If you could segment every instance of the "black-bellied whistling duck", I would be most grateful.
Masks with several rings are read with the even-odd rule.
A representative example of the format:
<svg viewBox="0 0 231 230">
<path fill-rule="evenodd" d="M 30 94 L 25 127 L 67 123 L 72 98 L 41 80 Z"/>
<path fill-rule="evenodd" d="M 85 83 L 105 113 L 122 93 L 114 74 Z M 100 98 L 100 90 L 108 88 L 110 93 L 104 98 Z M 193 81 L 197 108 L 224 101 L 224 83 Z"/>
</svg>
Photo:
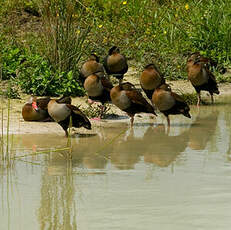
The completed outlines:
<svg viewBox="0 0 231 230">
<path fill-rule="evenodd" d="M 109 51 L 107 56 L 104 58 L 103 65 L 108 75 L 112 75 L 118 79 L 120 83 L 122 82 L 124 74 L 127 72 L 128 68 L 128 66 L 126 58 L 124 55 L 120 54 L 120 51 L 118 47 L 114 46 L 109 50 Z"/>
<path fill-rule="evenodd" d="M 48 102 L 50 101 L 50 97 L 47 97 L 38 99 L 35 97 L 31 97 L 27 103 L 23 106 L 22 111 L 22 115 L 24 120 L 27 121 L 50 121 L 52 120 L 48 113 L 47 108 Z"/>
<path fill-rule="evenodd" d="M 48 104 L 48 112 L 51 117 L 64 129 L 66 137 L 68 134 L 67 130 L 70 124 L 70 119 L 72 116 L 72 127 L 77 127 L 75 128 L 83 127 L 87 129 L 91 129 L 91 124 L 88 118 L 84 115 L 80 109 L 75 106 L 70 104 L 60 103 L 59 103 L 55 100 L 50 100 Z"/>
<path fill-rule="evenodd" d="M 188 78 L 195 89 L 197 93 L 198 101 L 197 100 L 197 105 L 198 107 L 201 101 L 200 91 L 202 90 L 210 92 L 212 104 L 214 102 L 213 95 L 213 93 L 219 94 L 218 86 L 215 77 L 208 68 L 206 60 L 205 60 L 198 55 L 198 53 L 194 53 L 188 58 L 187 62 L 187 66 Z"/>
<path fill-rule="evenodd" d="M 143 113 L 141 112 L 147 113 L 151 113 L 155 115 L 154 108 L 153 106 L 149 104 L 139 91 L 130 83 L 129 82 L 125 82 L 118 85 L 112 88 L 110 94 L 112 102 L 112 103 L 118 107 L 123 111 L 124 111 L 130 116 L 131 120 L 131 126 L 133 126 L 134 117 L 136 113 Z"/>
<path fill-rule="evenodd" d="M 223 66 L 219 65 L 218 62 L 208 57 L 203 56 L 199 53 L 201 52 L 195 52 L 191 54 L 190 55 L 189 59 L 191 56 L 198 57 L 196 58 L 200 61 L 199 62 L 206 64 L 206 66 L 207 66 L 209 70 L 213 67 L 214 67 L 222 74 L 223 74 L 228 70 Z"/>
<path fill-rule="evenodd" d="M 110 95 L 110 91 L 113 87 L 112 83 L 105 76 L 102 72 L 97 72 L 92 74 L 86 78 L 84 83 L 84 87 L 90 99 L 94 101 L 100 101 L 102 104 L 100 118 L 101 118 L 105 109 L 104 103 L 112 101 L 111 100 Z"/>
<path fill-rule="evenodd" d="M 100 63 L 99 62 L 99 58 L 96 54 L 92 53 L 89 58 L 82 66 L 80 72 L 80 77 L 81 77 L 80 79 L 83 83 L 85 79 L 92 74 L 96 72 L 101 72 L 103 75 L 104 71 L 104 68 L 102 64 Z"/>
<path fill-rule="evenodd" d="M 156 64 L 150 64 L 146 66 L 145 67 L 140 77 L 140 83 L 141 87 L 144 91 L 148 98 L 149 98 L 151 101 L 154 90 L 160 86 L 161 85 L 165 83 L 165 80 L 163 76 L 155 65 Z"/>
<path fill-rule="evenodd" d="M 217 67 L 218 63 L 210 58 L 206 57 L 201 55 L 200 52 L 193 52 L 195 53 L 191 53 L 189 57 L 189 58 L 192 57 L 197 59 L 198 61 L 203 63 L 207 65 L 209 67 L 207 68 L 213 67 Z"/>
<path fill-rule="evenodd" d="M 190 108 L 189 107 L 186 103 L 182 97 L 175 93 L 171 91 L 171 90 L 169 86 L 170 85 L 164 84 L 157 88 L 153 94 L 152 99 L 153 104 L 166 116 L 168 124 L 168 127 L 170 127 L 170 122 L 169 115 L 172 115 L 181 114 L 189 118 L 191 118 L 190 114 L 189 113 Z"/>
<path fill-rule="evenodd" d="M 53 120 L 48 113 L 48 111 L 47 107 L 50 100 L 51 100 L 50 97 L 39 98 L 32 96 L 27 103 L 23 106 L 22 111 L 22 115 L 24 120 L 27 121 L 53 121 Z M 55 100 L 59 103 L 64 103 L 71 104 L 71 99 L 72 98 L 63 96 L 63 97 Z"/>
</svg>

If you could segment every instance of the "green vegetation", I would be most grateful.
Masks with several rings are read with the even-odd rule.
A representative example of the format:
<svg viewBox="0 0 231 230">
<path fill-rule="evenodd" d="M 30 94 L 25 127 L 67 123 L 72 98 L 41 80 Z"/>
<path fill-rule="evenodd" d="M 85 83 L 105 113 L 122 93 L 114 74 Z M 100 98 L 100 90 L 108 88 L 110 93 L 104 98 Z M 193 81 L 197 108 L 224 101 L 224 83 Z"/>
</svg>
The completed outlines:
<svg viewBox="0 0 231 230">
<path fill-rule="evenodd" d="M 109 48 L 113 45 L 119 46 L 124 54 L 132 61 L 130 65 L 140 69 L 147 63 L 155 62 L 168 79 L 174 80 L 186 78 L 185 64 L 188 54 L 195 51 L 199 51 L 204 55 L 210 57 L 219 63 L 217 69 L 221 66 L 231 67 L 231 45 L 231 16 L 230 12 L 231 1 L 227 0 L 210 1 L 206 0 L 201 1 L 189 0 L 147 0 L 143 1 L 137 0 L 119 1 L 107 0 L 19 0 L 10 0 L 6 1 L 0 0 L 1 5 L 0 14 L 0 39 L 0 50 L 3 80 L 11 79 L 20 86 L 23 92 L 39 95 L 82 95 L 84 92 L 78 80 L 79 76 L 78 70 L 83 60 L 93 51 L 101 57 L 105 56 Z M 231 81 L 221 75 L 217 78 L 221 81 Z"/>
<path fill-rule="evenodd" d="M 197 104 L 197 99 L 198 101 L 197 94 L 195 93 L 184 93 L 179 95 L 181 95 L 181 96 L 188 105 L 193 105 Z"/>
<path fill-rule="evenodd" d="M 100 117 L 101 113 L 101 107 L 102 105 L 100 104 L 96 105 L 90 105 L 86 108 L 81 108 L 81 109 L 85 115 L 89 118 L 91 118 Z M 109 113 L 110 109 L 110 105 L 109 104 L 105 104 L 104 107 L 105 105 L 104 113 L 103 111 L 102 117 L 103 119 L 108 117 L 112 114 Z"/>
</svg>

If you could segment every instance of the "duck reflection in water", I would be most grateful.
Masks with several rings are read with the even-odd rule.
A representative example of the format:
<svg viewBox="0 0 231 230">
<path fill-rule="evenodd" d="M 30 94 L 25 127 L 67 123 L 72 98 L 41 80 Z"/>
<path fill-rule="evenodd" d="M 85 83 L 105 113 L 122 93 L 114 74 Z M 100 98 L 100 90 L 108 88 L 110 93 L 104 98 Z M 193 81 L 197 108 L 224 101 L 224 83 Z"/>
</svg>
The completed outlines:
<svg viewBox="0 0 231 230">
<path fill-rule="evenodd" d="M 144 139 L 154 140 L 152 144 L 146 145 L 148 146 L 145 152 L 144 153 L 144 161 L 147 163 L 151 163 L 156 165 L 160 167 L 166 167 L 176 160 L 177 156 L 185 150 L 187 146 L 189 138 L 188 135 L 188 131 L 183 131 L 180 135 L 174 136 L 170 136 L 166 130 L 165 125 L 161 124 L 153 128 L 151 126 L 147 131 L 144 136 Z"/>
<path fill-rule="evenodd" d="M 210 107 L 210 108 L 211 109 L 207 110 L 201 108 L 194 122 L 192 123 L 188 132 L 189 134 L 189 138 L 188 147 L 189 147 L 194 150 L 202 150 L 206 148 L 207 143 L 211 140 L 215 133 L 217 127 L 219 111 Z"/>
<path fill-rule="evenodd" d="M 105 143 L 103 137 L 100 135 L 96 134 L 91 136 L 77 138 L 73 139 L 72 144 L 72 151 L 70 152 L 70 156 L 73 168 L 74 167 L 76 167 L 80 169 L 80 170 L 85 169 L 104 169 L 106 166 L 109 157 L 108 157 L 110 149 L 109 147 L 99 148 L 102 147 Z M 62 165 L 66 165 L 64 158 L 62 155 L 53 153 L 52 157 L 52 161 L 50 163 L 49 167 L 62 167 Z"/>
<path fill-rule="evenodd" d="M 142 130 L 144 130 L 140 127 L 134 126 L 127 130 L 128 131 L 113 143 L 113 150 L 111 153 L 111 162 L 117 169 L 124 170 L 134 169 L 136 163 L 140 162 L 140 157 L 145 149 L 147 145 L 144 142 Z"/>
</svg>

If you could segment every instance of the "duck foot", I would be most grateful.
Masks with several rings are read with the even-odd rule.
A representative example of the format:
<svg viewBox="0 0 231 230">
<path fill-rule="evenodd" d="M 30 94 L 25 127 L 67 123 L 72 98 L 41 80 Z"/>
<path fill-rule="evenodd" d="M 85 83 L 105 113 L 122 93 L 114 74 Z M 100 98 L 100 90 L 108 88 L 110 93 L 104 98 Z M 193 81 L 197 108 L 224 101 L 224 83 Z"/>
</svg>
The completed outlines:
<svg viewBox="0 0 231 230">
<path fill-rule="evenodd" d="M 93 100 L 89 99 L 88 98 L 87 102 L 90 106 L 91 105 L 95 103 Z"/>
</svg>

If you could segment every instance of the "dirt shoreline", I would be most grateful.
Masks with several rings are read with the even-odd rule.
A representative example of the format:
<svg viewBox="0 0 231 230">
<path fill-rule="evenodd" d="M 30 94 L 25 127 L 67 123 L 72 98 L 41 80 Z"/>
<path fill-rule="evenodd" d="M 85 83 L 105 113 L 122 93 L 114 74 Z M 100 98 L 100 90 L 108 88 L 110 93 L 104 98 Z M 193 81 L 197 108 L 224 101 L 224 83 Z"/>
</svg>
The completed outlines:
<svg viewBox="0 0 231 230">
<path fill-rule="evenodd" d="M 22 117 L 21 112 L 22 107 L 29 97 L 29 95 L 22 95 L 22 99 L 16 99 L 10 100 L 10 117 L 9 134 L 30 134 L 55 133 L 59 135 L 64 135 L 64 132 L 60 126 L 54 122 L 25 122 Z M 113 125 L 118 125 L 118 122 L 124 125 L 129 125 L 129 117 L 123 112 L 113 105 L 110 105 L 110 113 L 119 115 L 117 119 L 104 119 L 100 121 L 91 120 L 92 126 L 92 130 L 87 130 L 83 128 L 79 129 L 74 129 L 80 133 L 93 133 L 97 132 L 97 127 L 113 127 Z M 190 83 L 186 80 L 179 80 L 177 81 L 168 81 L 171 85 L 173 91 L 185 93 L 193 93 L 194 90 Z M 3 120 L 1 115 L 0 123 L 0 127 L 3 127 L 3 131 L 4 135 L 7 133 L 7 112 L 8 102 L 5 98 L 1 103 L 1 112 L 4 107 L 3 114 Z M 215 96 L 215 100 L 219 97 L 231 95 L 231 83 L 221 83 L 219 85 L 220 95 Z M 129 70 L 129 73 L 125 76 L 124 80 L 133 83 L 138 88 L 140 88 L 139 79 L 136 74 Z M 86 102 L 87 98 L 86 96 L 82 97 L 77 97 L 73 98 L 72 104 L 83 107 L 87 107 L 88 106 Z M 148 121 L 150 122 L 151 117 L 147 114 L 142 114 L 140 115 L 136 115 L 135 119 L 135 123 L 140 123 Z M 206 92 L 201 95 L 204 97 L 208 97 L 208 94 Z M 3 126 L 2 125 L 2 119 L 3 121 Z"/>
</svg>

